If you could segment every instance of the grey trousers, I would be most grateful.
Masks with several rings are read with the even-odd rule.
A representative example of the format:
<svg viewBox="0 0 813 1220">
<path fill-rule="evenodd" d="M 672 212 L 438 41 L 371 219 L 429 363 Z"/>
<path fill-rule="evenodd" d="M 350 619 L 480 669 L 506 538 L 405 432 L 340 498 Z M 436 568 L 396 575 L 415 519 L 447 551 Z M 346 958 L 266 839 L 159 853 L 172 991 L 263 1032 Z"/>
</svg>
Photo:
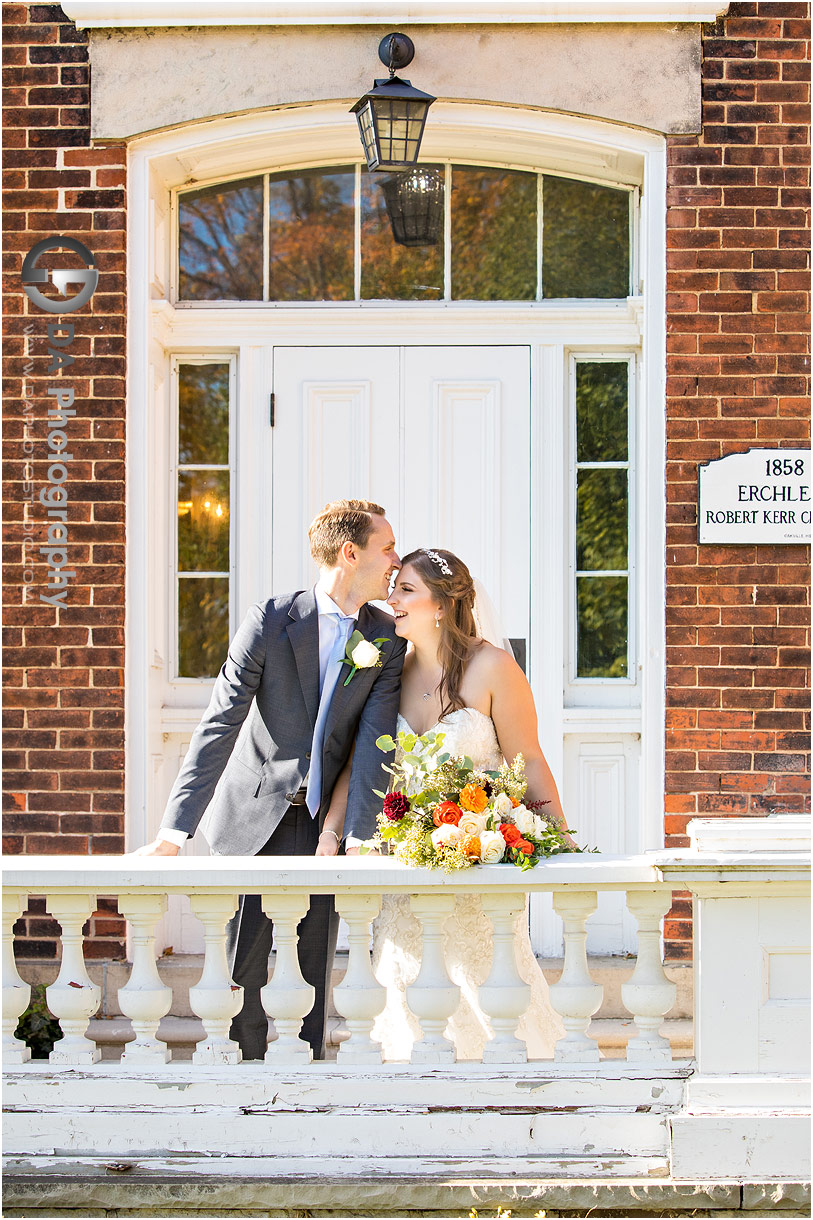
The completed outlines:
<svg viewBox="0 0 813 1220">
<path fill-rule="evenodd" d="M 226 928 L 226 948 L 233 981 L 245 989 L 243 1009 L 232 1021 L 230 1036 L 238 1042 L 245 1060 L 263 1059 L 267 1045 L 267 1017 L 260 999 L 260 990 L 268 980 L 268 963 L 272 945 L 273 925 L 262 909 L 259 895 L 241 895 L 238 909 Z M 323 1059 L 325 1052 L 325 1030 L 331 978 L 339 922 L 332 895 L 316 895 L 311 897 L 309 910 L 299 923 L 298 958 L 303 977 L 316 989 L 314 1006 L 304 1020 L 299 1036 L 310 1044 L 315 1059 Z M 318 826 L 306 806 L 290 806 L 273 834 L 257 855 L 313 856 L 318 842 Z"/>
</svg>

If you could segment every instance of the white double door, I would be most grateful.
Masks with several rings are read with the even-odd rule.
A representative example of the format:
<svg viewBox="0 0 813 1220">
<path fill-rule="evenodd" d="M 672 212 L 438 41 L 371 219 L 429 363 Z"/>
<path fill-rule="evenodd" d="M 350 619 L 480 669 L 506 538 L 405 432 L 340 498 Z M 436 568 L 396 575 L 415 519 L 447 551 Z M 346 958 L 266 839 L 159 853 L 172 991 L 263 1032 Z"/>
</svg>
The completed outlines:
<svg viewBox="0 0 813 1220">
<path fill-rule="evenodd" d="M 530 475 L 530 349 L 522 346 L 467 346 L 280 348 L 274 350 L 273 523 L 266 587 L 273 593 L 307 586 L 316 574 L 307 552 L 307 524 L 329 500 L 347 497 L 371 499 L 386 508 L 401 556 L 420 546 L 448 548 L 461 557 L 486 587 L 499 613 L 506 637 L 527 642 L 529 631 Z"/>
</svg>

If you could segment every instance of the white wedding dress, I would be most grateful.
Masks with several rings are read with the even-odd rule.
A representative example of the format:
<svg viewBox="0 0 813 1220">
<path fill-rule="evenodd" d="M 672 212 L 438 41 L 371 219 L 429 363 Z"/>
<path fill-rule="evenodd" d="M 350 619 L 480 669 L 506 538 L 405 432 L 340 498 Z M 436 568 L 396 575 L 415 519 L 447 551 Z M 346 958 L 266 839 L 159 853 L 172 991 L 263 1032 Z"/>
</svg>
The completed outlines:
<svg viewBox="0 0 813 1220">
<path fill-rule="evenodd" d="M 422 945 L 420 921 L 410 912 L 408 895 L 384 895 L 381 913 L 373 925 L 373 970 L 379 982 L 388 989 L 386 1006 L 375 1022 L 371 1035 L 381 1043 L 385 1060 L 409 1060 L 413 1044 L 421 1035 L 419 1024 L 407 1006 L 405 990 L 419 973 Z M 478 986 L 486 980 L 492 964 L 492 926 L 482 909 L 480 895 L 456 896 L 454 910 L 445 924 L 444 952 L 449 977 L 460 989 L 460 1005 L 447 1023 L 445 1034 L 455 1042 L 458 1060 L 481 1059 L 484 1045 L 492 1036 L 489 1020 L 478 1004 Z M 531 1004 L 519 1022 L 518 1035 L 526 1041 L 529 1059 L 553 1058 L 554 1043 L 566 1033 L 558 1015 L 551 1008 L 546 980 L 536 961 L 530 944 L 527 907 L 516 921 L 514 942 L 519 973 L 531 987 Z M 503 762 L 492 718 L 472 708 L 458 709 L 431 728 L 445 733 L 443 752 L 469 757 L 477 768 L 496 770 Z M 413 731 L 400 714 L 397 731 Z"/>
</svg>

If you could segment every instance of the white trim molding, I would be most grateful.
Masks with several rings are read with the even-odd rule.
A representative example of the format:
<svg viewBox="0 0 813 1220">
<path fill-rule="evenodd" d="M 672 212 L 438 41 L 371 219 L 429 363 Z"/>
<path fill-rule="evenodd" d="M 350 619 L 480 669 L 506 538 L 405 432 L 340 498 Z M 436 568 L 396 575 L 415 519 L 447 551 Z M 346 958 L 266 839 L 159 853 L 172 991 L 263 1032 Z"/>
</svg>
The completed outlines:
<svg viewBox="0 0 813 1220">
<path fill-rule="evenodd" d="M 66 0 L 62 7 L 79 28 L 119 28 L 286 25 L 448 24 L 583 23 L 699 23 L 713 21 L 728 10 L 728 3 L 717 0 L 173 0 L 171 0 Z"/>
</svg>

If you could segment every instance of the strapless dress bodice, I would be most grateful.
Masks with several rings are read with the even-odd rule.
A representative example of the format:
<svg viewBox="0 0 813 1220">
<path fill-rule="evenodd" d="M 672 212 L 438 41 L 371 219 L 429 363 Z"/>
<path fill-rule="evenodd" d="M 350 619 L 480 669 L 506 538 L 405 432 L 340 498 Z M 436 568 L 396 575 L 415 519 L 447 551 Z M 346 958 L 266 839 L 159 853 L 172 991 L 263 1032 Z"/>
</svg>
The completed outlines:
<svg viewBox="0 0 813 1220">
<path fill-rule="evenodd" d="M 466 756 L 470 758 L 475 768 L 483 770 L 495 770 L 499 768 L 503 760 L 493 720 L 488 716 L 474 708 L 464 707 L 451 712 L 442 720 L 435 723 L 426 731 L 444 733 L 443 752 L 455 756 Z M 415 732 L 404 717 L 399 713 L 397 723 L 398 731 Z"/>
</svg>

